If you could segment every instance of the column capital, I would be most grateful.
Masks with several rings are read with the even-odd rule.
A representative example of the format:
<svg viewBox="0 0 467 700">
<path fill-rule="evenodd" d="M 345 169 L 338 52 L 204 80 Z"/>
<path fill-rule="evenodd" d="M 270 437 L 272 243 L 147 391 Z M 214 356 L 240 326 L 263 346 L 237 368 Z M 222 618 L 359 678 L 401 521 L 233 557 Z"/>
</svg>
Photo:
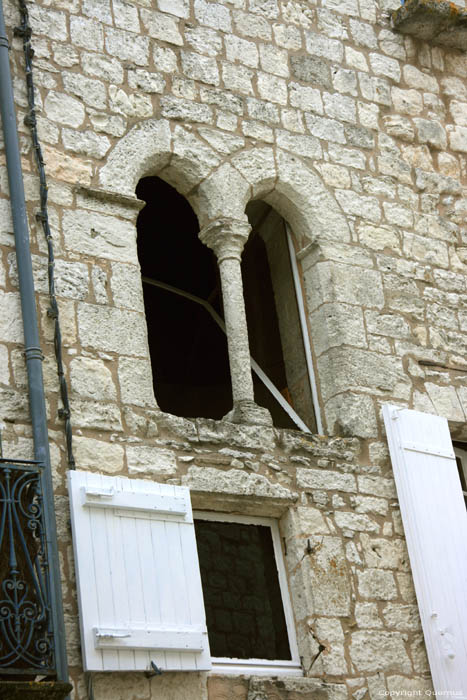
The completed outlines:
<svg viewBox="0 0 467 700">
<path fill-rule="evenodd" d="M 240 262 L 242 252 L 251 230 L 251 226 L 248 222 L 229 218 L 219 218 L 208 225 L 199 232 L 199 237 L 202 242 L 214 251 L 219 263 L 226 259 L 236 259 Z"/>
</svg>

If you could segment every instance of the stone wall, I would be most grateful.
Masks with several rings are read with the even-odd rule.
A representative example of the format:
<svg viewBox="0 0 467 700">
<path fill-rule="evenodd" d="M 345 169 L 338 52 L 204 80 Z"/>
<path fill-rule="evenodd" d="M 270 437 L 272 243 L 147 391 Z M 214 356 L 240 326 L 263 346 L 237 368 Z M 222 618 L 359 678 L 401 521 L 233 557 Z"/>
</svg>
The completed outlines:
<svg viewBox="0 0 467 700">
<path fill-rule="evenodd" d="M 39 130 L 49 183 L 49 211 L 57 258 L 56 275 L 66 370 L 71 389 L 75 455 L 78 468 L 141 476 L 190 485 L 195 507 L 280 516 L 305 680 L 292 681 L 231 680 L 172 675 L 150 681 L 136 675 L 95 677 L 95 698 L 207 698 L 259 699 L 308 697 L 319 690 L 327 698 L 375 699 L 389 690 L 429 688 L 428 672 L 380 414 L 381 404 L 387 401 L 447 416 L 457 438 L 463 439 L 467 396 L 466 230 L 467 56 L 393 33 L 387 16 L 399 0 L 221 0 L 37 0 L 30 4 Z M 203 227 L 222 216 L 245 221 L 245 204 L 257 197 L 272 205 L 291 225 L 301 266 L 322 414 L 329 438 L 203 420 L 185 420 L 160 413 L 154 397 L 136 245 L 136 218 L 140 205 L 133 192 L 141 176 L 158 174 L 187 197 Z M 53 351 L 53 324 L 47 315 L 46 248 L 36 218 L 39 190 L 28 130 L 22 123 L 27 109 L 21 42 L 11 35 L 18 18 L 15 0 L 5 1 L 40 318 L 62 562 L 69 651 L 76 700 L 87 698 L 80 662 L 75 587 L 65 483 L 66 460 Z M 0 419 L 5 420 L 4 452 L 9 458 L 33 456 L 28 414 L 19 299 L 4 154 L 0 154 Z"/>
</svg>

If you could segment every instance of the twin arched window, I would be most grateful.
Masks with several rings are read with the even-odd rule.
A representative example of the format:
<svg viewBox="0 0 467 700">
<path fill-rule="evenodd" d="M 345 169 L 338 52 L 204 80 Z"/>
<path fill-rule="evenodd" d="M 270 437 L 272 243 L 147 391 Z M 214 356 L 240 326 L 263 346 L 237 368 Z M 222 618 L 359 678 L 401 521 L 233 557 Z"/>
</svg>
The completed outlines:
<svg viewBox="0 0 467 700">
<path fill-rule="evenodd" d="M 147 177 L 139 181 L 136 193 L 146 204 L 138 218 L 138 253 L 142 276 L 149 345 L 156 399 L 161 410 L 180 416 L 221 419 L 232 407 L 232 395 L 226 337 L 223 328 L 222 292 L 216 256 L 200 239 L 198 220 L 187 200 L 161 178 Z M 277 427 L 317 430 L 310 377 L 311 361 L 306 345 L 307 333 L 303 333 L 304 316 L 300 312 L 299 280 L 293 269 L 293 260 L 290 255 L 291 240 L 284 219 L 264 201 L 249 202 L 246 211 L 252 230 L 242 255 L 242 277 L 250 350 L 253 361 L 255 402 L 269 410 Z"/>
</svg>

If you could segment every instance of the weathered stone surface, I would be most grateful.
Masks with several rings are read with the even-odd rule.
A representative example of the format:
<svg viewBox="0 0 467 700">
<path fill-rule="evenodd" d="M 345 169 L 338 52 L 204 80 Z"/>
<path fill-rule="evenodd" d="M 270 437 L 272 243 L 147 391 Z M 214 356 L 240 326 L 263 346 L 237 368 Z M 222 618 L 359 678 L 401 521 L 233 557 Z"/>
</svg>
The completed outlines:
<svg viewBox="0 0 467 700">
<path fill-rule="evenodd" d="M 260 498 L 269 498 L 288 501 L 294 501 L 297 493 L 277 483 L 273 484 L 265 477 L 259 474 L 249 473 L 235 469 L 223 471 L 214 468 L 193 466 L 188 469 L 186 476 L 182 477 L 182 483 L 194 491 L 204 491 L 239 496 L 254 496 Z"/>
<path fill-rule="evenodd" d="M 176 471 L 176 461 L 175 456 L 172 451 L 155 447 L 143 445 L 127 446 L 126 451 L 129 474 L 168 475 L 173 475 Z"/>
<path fill-rule="evenodd" d="M 77 357 L 70 362 L 70 382 L 72 391 L 83 397 L 99 400 L 112 400 L 116 399 L 116 387 L 110 370 L 102 360 L 88 358 L 86 357 Z"/>
<path fill-rule="evenodd" d="M 91 212 L 84 210 L 70 210 L 64 213 L 64 226 L 66 241 L 70 249 L 93 256 L 124 262 L 134 262 L 136 257 L 136 233 L 132 223 L 113 217 L 106 216 L 96 212 Z"/>
<path fill-rule="evenodd" d="M 78 321 L 79 335 L 83 345 L 101 349 L 101 350 L 132 355 L 147 356 L 146 322 L 143 315 L 132 311 L 99 306 L 82 303 L 78 309 Z"/>
<path fill-rule="evenodd" d="M 379 631 L 360 631 L 352 633 L 350 648 L 350 654 L 352 661 L 360 671 L 383 671 L 391 670 L 409 673 L 412 669 L 410 661 L 405 649 L 403 637 L 398 633 Z"/>
<path fill-rule="evenodd" d="M 156 407 L 152 382 L 151 363 L 147 359 L 123 358 L 119 358 L 118 373 L 122 402 L 142 406 Z"/>
<path fill-rule="evenodd" d="M 297 485 L 302 488 L 321 489 L 330 489 L 334 491 L 355 492 L 356 488 L 355 476 L 348 474 L 342 474 L 338 472 L 334 472 L 327 470 L 305 469 L 299 468 L 297 471 Z"/>
<path fill-rule="evenodd" d="M 118 473 L 123 469 L 124 461 L 124 448 L 117 444 L 105 442 L 91 438 L 79 436 L 75 436 L 73 442 L 73 447 L 77 468 L 88 469 L 95 471 L 101 471 L 107 473 Z"/>
<path fill-rule="evenodd" d="M 384 600 L 391 600 L 397 597 L 397 591 L 393 574 L 391 572 L 378 569 L 373 569 L 369 568 L 358 573 L 358 586 L 360 594 L 365 598 L 369 599 Z"/>
</svg>

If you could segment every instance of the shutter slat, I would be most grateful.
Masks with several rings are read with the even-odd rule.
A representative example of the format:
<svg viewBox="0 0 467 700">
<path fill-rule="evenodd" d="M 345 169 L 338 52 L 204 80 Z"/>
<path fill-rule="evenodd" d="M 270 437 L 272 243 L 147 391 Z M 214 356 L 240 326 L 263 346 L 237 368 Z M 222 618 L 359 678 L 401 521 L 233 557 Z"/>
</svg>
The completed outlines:
<svg viewBox="0 0 467 700">
<path fill-rule="evenodd" d="M 147 670 L 152 660 L 163 670 L 209 670 L 211 665 L 191 506 L 188 489 L 148 481 L 106 476 L 93 473 L 75 471 L 68 474 L 79 598 L 83 653 L 85 670 Z"/>
<path fill-rule="evenodd" d="M 444 418 L 386 405 L 383 410 L 391 457 L 425 640 L 434 687 L 438 693 L 456 692 L 456 698 L 467 699 L 467 515 L 447 422 Z"/>
</svg>

